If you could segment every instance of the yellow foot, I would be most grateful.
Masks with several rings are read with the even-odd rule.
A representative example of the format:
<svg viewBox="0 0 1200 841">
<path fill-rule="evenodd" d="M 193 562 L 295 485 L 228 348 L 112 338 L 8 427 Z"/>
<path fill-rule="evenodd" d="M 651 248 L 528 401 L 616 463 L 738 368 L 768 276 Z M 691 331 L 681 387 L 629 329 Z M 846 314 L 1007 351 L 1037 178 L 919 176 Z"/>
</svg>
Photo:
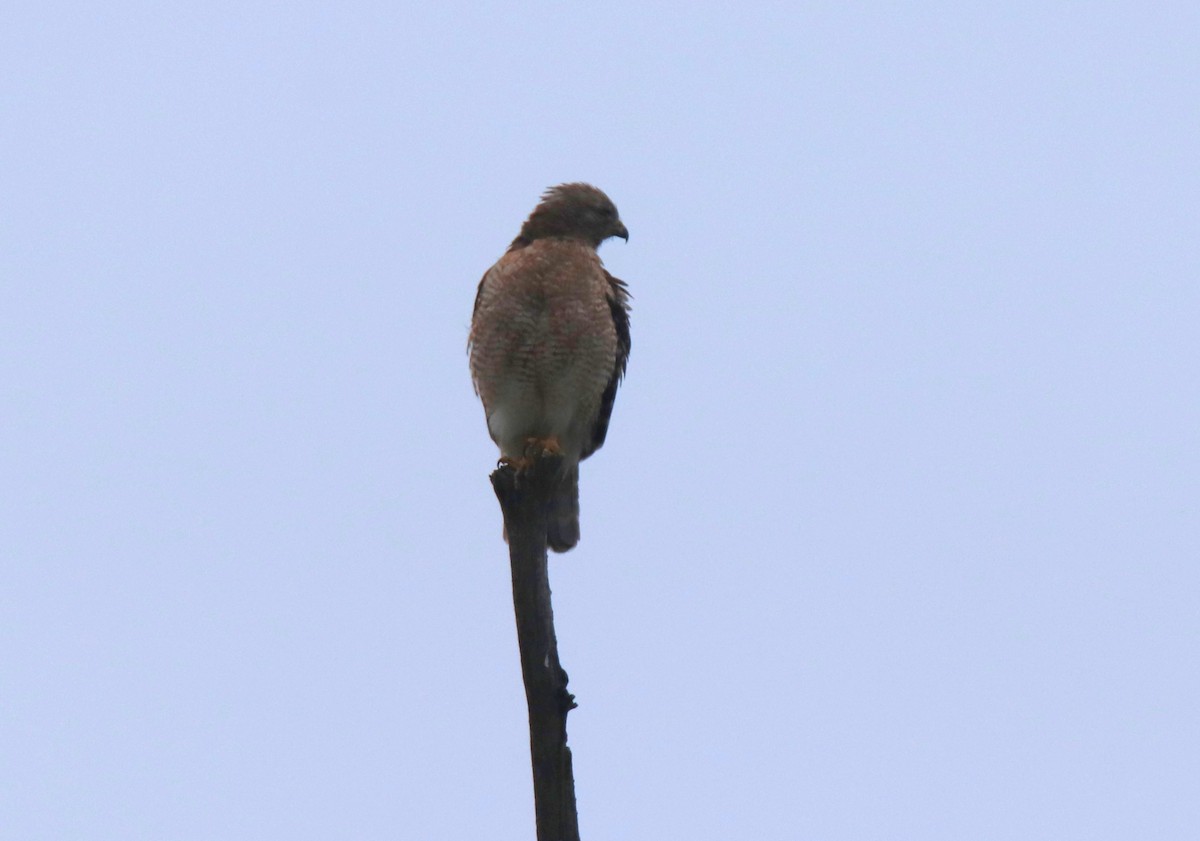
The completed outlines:
<svg viewBox="0 0 1200 841">
<path fill-rule="evenodd" d="M 564 453 L 558 440 L 554 435 L 545 437 L 530 437 L 526 439 L 522 455 L 518 457 L 506 456 L 500 456 L 496 466 L 507 466 L 513 469 L 517 474 L 522 474 L 531 470 L 540 458 L 548 456 L 560 456 Z"/>
<path fill-rule="evenodd" d="M 534 459 L 527 456 L 516 458 L 506 456 L 502 456 L 498 459 L 497 466 L 506 466 L 512 468 L 516 473 L 521 474 L 526 472 L 531 469 L 534 463 Z"/>
<path fill-rule="evenodd" d="M 503 455 L 498 459 L 497 466 L 508 466 L 520 475 L 531 470 L 540 458 L 551 456 L 563 456 L 563 450 L 556 436 L 536 437 L 525 438 L 523 450 L 521 456 L 511 456 Z"/>
<path fill-rule="evenodd" d="M 524 454 L 527 459 L 535 459 L 543 456 L 564 454 L 562 448 L 556 436 L 548 436 L 546 437 L 531 437 L 526 439 L 525 443 Z"/>
</svg>

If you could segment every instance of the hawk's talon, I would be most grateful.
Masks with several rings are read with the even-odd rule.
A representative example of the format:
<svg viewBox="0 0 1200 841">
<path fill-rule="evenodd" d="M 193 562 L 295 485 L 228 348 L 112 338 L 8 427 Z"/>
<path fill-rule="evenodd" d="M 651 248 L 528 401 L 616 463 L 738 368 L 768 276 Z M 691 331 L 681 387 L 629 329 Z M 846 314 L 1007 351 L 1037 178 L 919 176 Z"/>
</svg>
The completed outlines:
<svg viewBox="0 0 1200 841">
<path fill-rule="evenodd" d="M 519 475 L 532 471 L 538 460 L 544 457 L 554 457 L 563 455 L 563 451 L 556 436 L 526 438 L 522 456 L 501 456 L 497 462 L 497 467 L 509 467 Z"/>
<path fill-rule="evenodd" d="M 498 460 L 496 467 L 505 466 L 510 468 L 519 475 L 527 472 L 532 468 L 534 461 L 532 458 L 526 457 L 515 458 L 506 456 L 501 456 Z"/>
</svg>

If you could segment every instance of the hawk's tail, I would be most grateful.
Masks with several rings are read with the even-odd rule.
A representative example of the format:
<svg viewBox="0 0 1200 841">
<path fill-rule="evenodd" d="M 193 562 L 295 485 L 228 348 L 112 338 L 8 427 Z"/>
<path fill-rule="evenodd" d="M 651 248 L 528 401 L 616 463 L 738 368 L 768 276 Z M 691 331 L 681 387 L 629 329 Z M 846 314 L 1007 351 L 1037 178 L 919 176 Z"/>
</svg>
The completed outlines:
<svg viewBox="0 0 1200 841">
<path fill-rule="evenodd" d="M 578 465 L 576 464 L 565 471 L 561 484 L 555 496 L 551 501 L 548 514 L 547 545 L 551 550 L 561 553 L 572 549 L 578 542 L 580 537 L 578 483 Z"/>
</svg>

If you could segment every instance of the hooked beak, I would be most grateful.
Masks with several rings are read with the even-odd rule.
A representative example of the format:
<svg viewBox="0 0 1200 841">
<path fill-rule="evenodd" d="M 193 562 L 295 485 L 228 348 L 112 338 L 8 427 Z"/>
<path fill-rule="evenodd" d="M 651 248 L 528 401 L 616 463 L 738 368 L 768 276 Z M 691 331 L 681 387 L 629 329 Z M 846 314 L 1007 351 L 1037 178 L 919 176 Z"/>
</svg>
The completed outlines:
<svg viewBox="0 0 1200 841">
<path fill-rule="evenodd" d="M 616 228 L 613 235 L 621 238 L 628 243 L 629 235 L 628 230 L 624 224 L 618 220 Z"/>
</svg>

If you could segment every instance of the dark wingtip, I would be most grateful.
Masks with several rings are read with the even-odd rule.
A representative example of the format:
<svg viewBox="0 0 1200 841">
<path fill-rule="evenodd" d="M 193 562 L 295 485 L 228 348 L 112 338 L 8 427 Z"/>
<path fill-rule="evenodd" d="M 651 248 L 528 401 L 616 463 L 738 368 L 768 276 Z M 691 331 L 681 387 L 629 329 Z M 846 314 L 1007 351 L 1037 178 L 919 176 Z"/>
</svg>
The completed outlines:
<svg viewBox="0 0 1200 841">
<path fill-rule="evenodd" d="M 567 469 L 562 484 L 551 502 L 547 523 L 547 547 L 555 552 L 560 553 L 568 551 L 576 546 L 580 538 L 578 483 L 578 469 L 577 465 Z"/>
<path fill-rule="evenodd" d="M 558 516 L 552 516 L 547 529 L 547 547 L 557 553 L 563 553 L 572 549 L 579 543 L 580 535 L 578 513 L 568 514 L 564 512 Z"/>
<path fill-rule="evenodd" d="M 576 533 L 574 537 L 569 539 L 560 535 L 556 535 L 548 534 L 547 541 L 547 545 L 550 550 L 556 553 L 564 553 L 574 548 L 578 542 L 578 534 Z"/>
</svg>

